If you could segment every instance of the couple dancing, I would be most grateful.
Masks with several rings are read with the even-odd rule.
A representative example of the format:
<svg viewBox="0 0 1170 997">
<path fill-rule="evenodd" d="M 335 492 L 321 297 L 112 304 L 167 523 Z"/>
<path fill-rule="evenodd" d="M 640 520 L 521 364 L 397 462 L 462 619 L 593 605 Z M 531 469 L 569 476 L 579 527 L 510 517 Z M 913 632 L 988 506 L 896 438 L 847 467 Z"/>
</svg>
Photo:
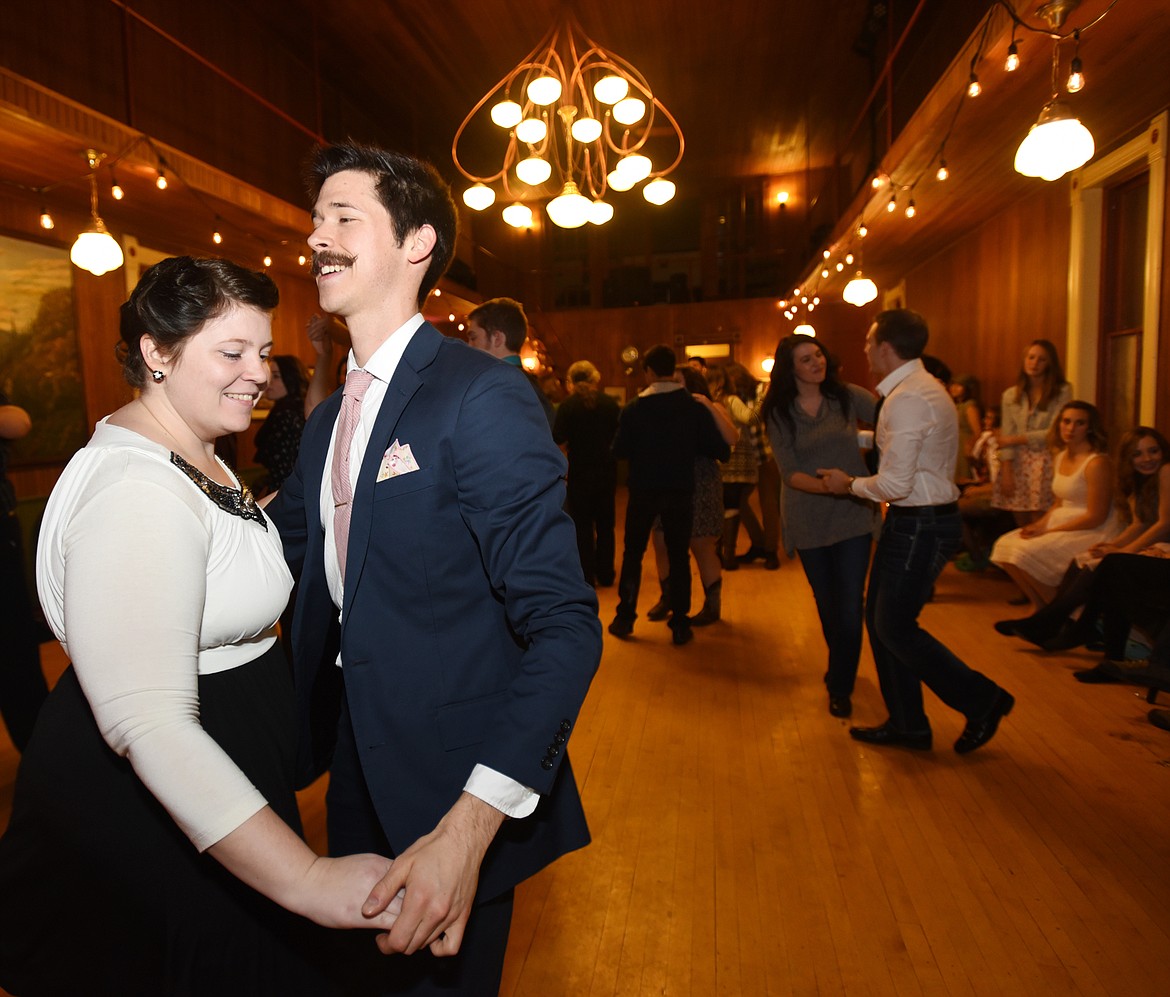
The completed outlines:
<svg viewBox="0 0 1170 997">
<path fill-rule="evenodd" d="M 245 429 L 267 380 L 275 286 L 268 277 L 223 260 L 169 259 L 147 270 L 121 313 L 121 362 L 139 397 L 99 423 L 89 444 L 73 458 L 49 500 L 38 555 L 38 585 L 47 616 L 72 661 L 43 710 L 19 771 L 11 825 L 0 843 L 0 984 L 16 994 L 287 994 L 492 993 L 498 987 L 516 883 L 589 839 L 565 746 L 601 654 L 595 595 L 582 579 L 571 523 L 562 511 L 564 463 L 523 374 L 434 330 L 418 311 L 452 257 L 457 217 L 449 191 L 432 168 L 407 157 L 358 145 L 319 149 L 311 163 L 314 269 L 323 308 L 346 319 L 353 343 L 346 388 L 318 407 L 306 427 L 296 469 L 265 511 L 214 454 L 215 438 Z M 315 855 L 302 840 L 294 790 L 327 770 L 330 859 Z M 296 575 L 299 579 L 293 626 L 294 684 L 274 633 Z"/>
</svg>

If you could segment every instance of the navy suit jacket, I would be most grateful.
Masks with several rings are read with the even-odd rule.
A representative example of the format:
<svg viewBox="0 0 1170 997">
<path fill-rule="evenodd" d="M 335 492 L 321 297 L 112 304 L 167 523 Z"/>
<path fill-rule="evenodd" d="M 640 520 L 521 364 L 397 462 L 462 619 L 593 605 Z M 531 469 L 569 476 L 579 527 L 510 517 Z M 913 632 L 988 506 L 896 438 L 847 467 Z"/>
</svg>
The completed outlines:
<svg viewBox="0 0 1170 997">
<path fill-rule="evenodd" d="M 600 660 L 601 636 L 595 592 L 583 581 L 572 523 L 563 511 L 565 463 L 523 373 L 424 324 L 413 335 L 386 391 L 354 489 L 341 628 L 325 578 L 320 492 L 329 444 L 340 406 L 340 390 L 319 406 L 307 424 L 295 470 L 267 510 L 283 538 L 287 560 L 300 581 L 295 604 L 293 644 L 300 730 L 298 778 L 304 785 L 328 766 L 343 685 L 367 786 L 384 831 L 396 854 L 432 830 L 458 798 L 475 764 L 481 763 L 542 794 L 532 816 L 504 822 L 481 867 L 479 899 L 495 896 L 590 839 L 564 747 Z M 410 448 L 419 470 L 375 481 L 384 454 L 395 441 Z M 340 645 L 344 670 L 334 665 Z"/>
</svg>

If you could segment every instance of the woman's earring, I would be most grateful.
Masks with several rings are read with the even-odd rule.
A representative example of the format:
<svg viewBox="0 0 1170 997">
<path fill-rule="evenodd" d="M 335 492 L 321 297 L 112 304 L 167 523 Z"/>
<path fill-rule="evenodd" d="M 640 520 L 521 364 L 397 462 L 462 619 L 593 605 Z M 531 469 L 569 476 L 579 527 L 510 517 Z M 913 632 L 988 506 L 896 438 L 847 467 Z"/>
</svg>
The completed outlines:
<svg viewBox="0 0 1170 997">
<path fill-rule="evenodd" d="M 160 370 L 151 370 L 151 376 L 155 383 L 161 383 L 165 377 L 165 373 Z"/>
</svg>

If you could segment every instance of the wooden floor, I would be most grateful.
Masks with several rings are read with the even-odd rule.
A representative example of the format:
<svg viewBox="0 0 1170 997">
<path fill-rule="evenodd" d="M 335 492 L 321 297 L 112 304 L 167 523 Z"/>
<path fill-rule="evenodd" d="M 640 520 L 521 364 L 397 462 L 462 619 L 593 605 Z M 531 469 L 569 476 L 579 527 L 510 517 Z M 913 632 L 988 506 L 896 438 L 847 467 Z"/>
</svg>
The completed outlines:
<svg viewBox="0 0 1170 997">
<path fill-rule="evenodd" d="M 1011 589 L 1004 579 L 945 571 L 924 622 L 959 654 L 1016 694 L 1018 705 L 990 746 L 963 758 L 950 751 L 962 719 L 928 697 L 936 744 L 932 754 L 867 748 L 847 737 L 847 722 L 829 717 L 821 677 L 824 655 L 811 597 L 797 563 L 776 572 L 747 567 L 725 578 L 724 622 L 701 631 L 687 648 L 673 648 L 665 625 L 639 620 L 629 643 L 607 637 L 604 659 L 569 746 L 595 841 L 520 887 L 502 993 L 506 995 L 952 995 L 1170 995 L 1170 735 L 1147 723 L 1145 699 L 1132 687 L 1085 687 L 1070 676 L 1090 655 L 1047 656 L 993 632 L 991 621 L 1020 612 L 1006 604 Z M 880 722 L 885 717 L 867 651 L 855 697 L 855 723 Z M 0 732 L 0 827 L 7 822 L 16 758 Z M 301 796 L 311 838 L 321 840 L 321 790 L 317 786 Z M 612 619 L 616 593 L 601 591 L 603 622 Z M 46 670 L 60 673 L 60 652 L 46 646 Z"/>
</svg>

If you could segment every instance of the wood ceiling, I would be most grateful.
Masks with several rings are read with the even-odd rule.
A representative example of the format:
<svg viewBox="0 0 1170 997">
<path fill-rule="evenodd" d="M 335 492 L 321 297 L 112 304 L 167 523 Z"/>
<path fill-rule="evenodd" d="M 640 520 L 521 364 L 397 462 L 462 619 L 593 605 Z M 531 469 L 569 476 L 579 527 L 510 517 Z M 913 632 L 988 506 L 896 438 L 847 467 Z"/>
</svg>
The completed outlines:
<svg viewBox="0 0 1170 997">
<path fill-rule="evenodd" d="M 972 0 L 832 0 L 737 0 L 719 5 L 699 0 L 646 0 L 639 4 L 596 3 L 574 5 L 584 33 L 638 67 L 683 128 L 687 151 L 676 180 L 695 189 L 842 165 L 848 177 L 845 189 L 832 192 L 840 237 L 858 217 L 872 218 L 865 268 L 891 280 L 1043 181 L 1022 179 L 1010 168 L 1014 150 L 1048 97 L 1052 43 L 1038 33 L 1019 32 L 1023 68 L 1008 77 L 1002 68 L 1011 26 L 1004 10 L 996 8 L 983 42 L 982 18 L 994 4 Z M 347 121 L 334 114 L 327 95 L 342 91 L 379 125 L 378 139 L 425 154 L 454 180 L 449 143 L 465 113 L 551 28 L 563 6 L 556 0 L 462 0 L 425 4 L 383 0 L 336 0 L 327 6 L 305 0 L 254 0 L 239 5 L 239 24 L 225 25 L 224 50 L 199 53 L 274 102 L 290 83 L 249 78 L 245 52 L 270 43 L 293 52 L 320 98 L 316 107 L 298 106 L 295 114 L 307 133 L 324 131 L 334 140 Z M 1084 0 L 1062 31 L 1109 13 L 1086 33 L 1081 45 L 1090 84 L 1071 101 L 1103 149 L 1170 102 L 1170 76 L 1158 70 L 1170 45 L 1170 3 L 1139 0 Z M 77 151 L 84 130 L 38 119 L 0 89 L 0 179 L 34 187 L 48 177 L 85 175 Z M 264 240 L 294 244 L 304 237 L 298 217 L 263 192 L 295 202 L 295 191 L 234 170 L 246 184 L 207 183 L 203 202 L 174 217 L 175 239 L 205 236 L 207 204 Z M 920 216 L 912 223 L 884 213 L 868 193 L 854 194 L 874 157 L 903 185 L 922 177 L 914 192 Z M 953 177 L 946 185 L 933 182 L 933 164 L 956 108 L 974 50 L 982 41 L 984 54 L 977 67 L 986 92 L 961 108 L 945 151 Z M 131 7 L 182 41 L 186 7 L 155 0 L 109 0 L 116 7 Z M 102 206 L 105 213 L 159 210 L 148 157 L 126 169 L 138 208 Z M 890 48 L 899 45 L 892 87 L 878 86 L 876 99 L 866 104 Z M 1030 4 L 1016 4 L 1026 22 L 1041 26 Z M 184 149 L 216 167 L 215 150 Z M 136 220 L 132 213 L 116 222 L 129 228 Z M 165 80 L 168 66 L 157 65 L 153 73 Z M 884 7 L 886 22 L 871 20 Z"/>
</svg>

